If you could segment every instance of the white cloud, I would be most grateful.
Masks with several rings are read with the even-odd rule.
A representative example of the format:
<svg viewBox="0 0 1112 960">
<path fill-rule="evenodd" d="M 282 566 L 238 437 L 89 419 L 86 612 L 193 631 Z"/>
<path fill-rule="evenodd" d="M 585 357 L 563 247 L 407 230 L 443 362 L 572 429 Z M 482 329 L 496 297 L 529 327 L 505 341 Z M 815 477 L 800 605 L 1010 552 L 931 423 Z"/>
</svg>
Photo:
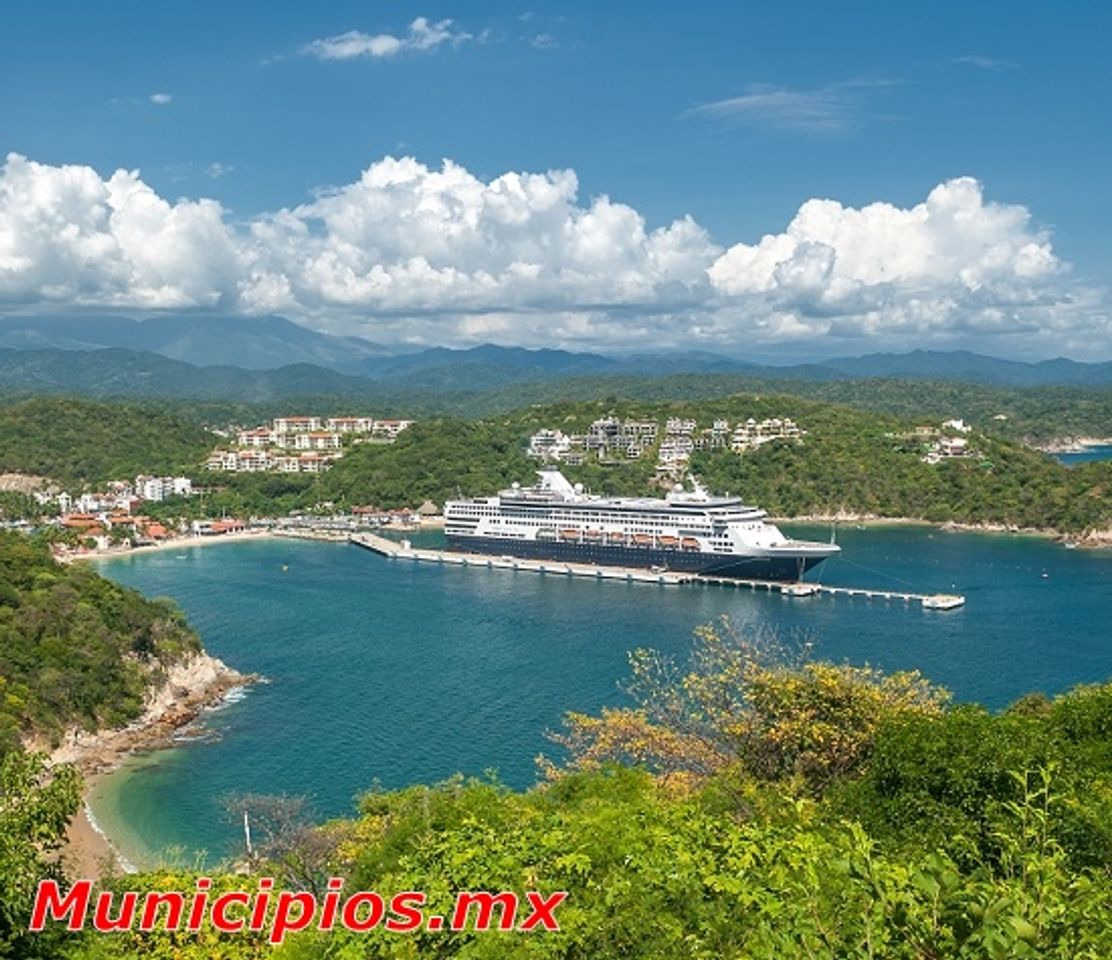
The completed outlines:
<svg viewBox="0 0 1112 960">
<path fill-rule="evenodd" d="M 433 169 L 411 158 L 386 158 L 369 166 L 356 181 L 321 193 L 309 202 L 234 224 L 216 200 L 165 200 L 132 172 L 120 170 L 105 179 L 90 167 L 40 165 L 12 153 L 0 172 L 0 305 L 106 306 L 157 309 L 198 307 L 245 313 L 280 312 L 321 328 L 404 342 L 466 342 L 490 337 L 506 342 L 638 349 L 671 346 L 741 350 L 780 343 L 805 343 L 830 350 L 952 343 L 991 336 L 1005 349 L 1106 355 L 1112 352 L 1112 326 L 1100 292 L 1078 286 L 1023 206 L 985 201 L 980 183 L 964 177 L 941 183 L 923 202 L 904 208 L 881 202 L 854 209 L 832 200 L 808 200 L 782 232 L 722 248 L 690 216 L 653 229 L 633 207 L 604 196 L 581 200 L 574 171 L 514 172 L 483 180 L 450 160 Z"/>
<path fill-rule="evenodd" d="M 454 28 L 454 20 L 448 19 L 433 22 L 424 17 L 418 17 L 411 22 L 405 35 L 380 34 L 374 35 L 355 30 L 334 36 L 315 40 L 302 47 L 302 53 L 323 60 L 346 60 L 363 57 L 386 58 L 408 51 L 431 51 L 445 44 L 455 47 L 473 39 L 471 34 Z"/>
<path fill-rule="evenodd" d="M 174 99 L 172 94 L 164 92 L 157 92 L 149 95 L 149 102 L 157 106 L 162 106 L 170 104 Z"/>
<path fill-rule="evenodd" d="M 764 84 L 751 85 L 744 94 L 699 105 L 689 110 L 685 116 L 703 116 L 738 125 L 770 127 L 776 129 L 814 134 L 837 134 L 850 130 L 861 121 L 864 97 L 870 89 L 894 85 L 893 81 L 859 79 L 826 85 L 812 89 L 794 89 Z"/>
<path fill-rule="evenodd" d="M 1014 70 L 1020 68 L 1016 62 L 1004 59 L 982 55 L 967 55 L 953 58 L 952 63 L 974 66 L 984 70 L 997 71 Z"/>
<path fill-rule="evenodd" d="M 87 166 L 47 166 L 10 154 L 0 175 L 0 301 L 166 308 L 231 306 L 226 294 L 239 269 L 240 252 L 234 234 L 225 223 L 220 203 L 210 200 L 167 202 L 141 181 L 137 172 L 118 170 L 106 181 Z"/>
</svg>

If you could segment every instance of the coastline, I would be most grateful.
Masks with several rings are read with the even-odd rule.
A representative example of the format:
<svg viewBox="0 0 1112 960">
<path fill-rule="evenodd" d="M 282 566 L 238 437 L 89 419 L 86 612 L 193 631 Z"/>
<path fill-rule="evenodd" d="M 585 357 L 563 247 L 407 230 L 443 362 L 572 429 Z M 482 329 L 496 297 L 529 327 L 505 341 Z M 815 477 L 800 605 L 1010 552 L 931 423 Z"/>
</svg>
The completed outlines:
<svg viewBox="0 0 1112 960">
<path fill-rule="evenodd" d="M 202 536 L 198 535 L 180 536 L 157 543 L 128 547 L 110 547 L 102 549 L 98 548 L 80 552 L 68 552 L 57 557 L 60 562 L 69 562 L 78 560 L 99 559 L 129 556 L 134 554 L 204 546 L 222 543 L 241 542 L 265 539 L 275 536 L 274 532 L 268 529 L 260 529 L 212 536 Z"/>
<path fill-rule="evenodd" d="M 261 679 L 256 676 L 245 676 L 204 652 L 170 669 L 162 682 L 149 692 L 143 715 L 126 728 L 90 733 L 68 730 L 62 742 L 51 754 L 51 762 L 75 762 L 85 781 L 81 806 L 68 828 L 62 854 L 76 876 L 97 877 L 108 871 L 135 870 L 97 821 L 92 801 L 105 776 L 118 768 L 131 756 L 172 746 L 177 732 L 198 720 L 206 709 L 222 704 L 234 690 Z M 887 517 L 841 511 L 835 514 L 813 514 L 775 519 L 779 523 L 850 523 L 871 527 L 931 527 L 939 530 L 1029 536 L 1066 540 L 1059 532 L 994 524 L 939 523 L 911 517 Z M 222 542 L 240 542 L 289 536 L 317 540 L 346 541 L 346 536 L 308 530 L 264 530 L 211 537 L 191 537 L 135 549 L 152 551 Z M 1067 541 L 1080 546 L 1112 548 L 1112 528 Z M 82 555 L 82 558 L 124 556 L 133 551 L 117 549 Z"/>
<path fill-rule="evenodd" d="M 206 546 L 224 543 L 238 543 L 277 538 L 288 538 L 340 542 L 346 542 L 350 535 L 346 532 L 289 527 L 280 528 L 266 527 L 210 536 L 194 535 L 181 535 L 155 543 L 136 546 L 115 546 L 74 552 L 70 551 L 57 555 L 58 562 L 70 562 L 78 560 L 102 559 L 131 556 L 135 554 Z M 425 517 L 419 526 L 394 522 L 383 525 L 380 529 L 405 532 L 443 528 L 444 522 L 443 517 Z"/>
<path fill-rule="evenodd" d="M 1092 448 L 1104 446 L 1112 446 L 1112 437 L 1101 438 L 1089 437 L 1066 437 L 1039 444 L 1032 444 L 1033 448 L 1049 454 L 1072 453 L 1083 453 Z"/>
<path fill-rule="evenodd" d="M 1037 537 L 1057 541 L 1067 546 L 1093 550 L 1112 549 L 1112 526 L 1102 529 L 1092 529 L 1076 533 L 1069 533 L 1050 528 L 1021 527 L 1017 525 L 990 522 L 932 521 L 920 518 L 902 517 L 884 517 L 873 514 L 857 514 L 846 512 L 834 514 L 809 514 L 791 517 L 768 517 L 769 522 L 777 524 L 822 524 L 850 523 L 865 527 L 910 526 L 932 527 L 945 532 L 963 532 Z"/>
<path fill-rule="evenodd" d="M 205 711 L 224 702 L 233 691 L 260 680 L 259 676 L 242 674 L 204 651 L 168 668 L 161 683 L 148 692 L 142 715 L 126 727 L 92 732 L 72 728 L 66 731 L 60 744 L 48 752 L 50 764 L 73 763 L 82 775 L 84 782 L 81 807 L 67 828 L 66 843 L 59 856 L 81 877 L 96 877 L 115 870 L 131 871 L 135 869 L 119 851 L 97 822 L 91 807 L 91 798 L 102 777 L 116 769 L 128 758 L 138 753 L 166 748 L 173 745 L 175 735 L 182 729 L 198 721 Z M 26 743 L 28 749 L 43 749 L 43 743 Z"/>
</svg>

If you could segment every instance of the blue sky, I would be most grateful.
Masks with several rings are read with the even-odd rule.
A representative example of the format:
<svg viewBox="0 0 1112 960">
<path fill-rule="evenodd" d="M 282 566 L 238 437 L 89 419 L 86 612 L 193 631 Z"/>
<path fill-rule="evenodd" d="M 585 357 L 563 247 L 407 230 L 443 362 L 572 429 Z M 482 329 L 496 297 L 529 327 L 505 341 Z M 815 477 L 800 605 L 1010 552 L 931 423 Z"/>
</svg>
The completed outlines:
<svg viewBox="0 0 1112 960">
<path fill-rule="evenodd" d="M 280 312 L 318 327 L 406 342 L 514 342 L 613 347 L 630 336 L 721 350 L 748 338 L 767 351 L 841 353 L 878 347 L 969 346 L 1004 355 L 1112 354 L 1105 287 L 1112 253 L 1111 89 L 1104 66 L 1111 14 L 1104 4 L 660 3 L 552 4 L 332 3 L 322 10 L 303 3 L 10 4 L 0 42 L 0 147 L 36 165 L 30 173 L 8 170 L 10 205 L 30 191 L 40 198 L 7 214 L 25 227 L 8 239 L 9 255 L 31 248 L 36 264 L 0 290 L 9 310 L 182 309 Z M 212 247 L 213 222 L 153 263 L 136 261 L 125 237 L 109 236 L 117 262 L 89 267 L 89 255 L 44 248 L 35 231 L 77 201 L 50 208 L 48 177 L 64 165 L 90 167 L 105 182 L 121 167 L 165 201 L 213 199 L 239 270 L 183 278 L 176 270 L 198 243 Z M 386 157 L 411 157 L 433 172 L 448 157 L 471 178 L 438 197 L 452 207 L 504 174 L 575 170 L 575 188 L 564 189 L 561 223 L 528 201 L 529 241 L 507 259 L 504 227 L 483 227 L 427 259 L 430 275 L 411 268 L 426 233 L 403 234 L 410 207 L 350 189 L 366 169 Z M 959 176 L 976 179 L 980 193 L 954 190 L 962 211 L 923 235 L 879 215 L 862 225 L 848 212 L 877 201 L 908 212 Z M 290 229 L 260 252 L 253 227 L 301 204 L 306 247 L 292 255 Z M 812 197 L 840 204 L 805 231 L 787 227 Z M 631 238 L 628 218 L 591 208 L 600 194 L 640 217 L 648 239 Z M 394 218 L 388 233 L 343 233 L 353 214 Z M 901 247 L 908 256 L 848 267 L 857 252 Z M 686 216 L 706 235 L 651 238 Z M 443 188 L 411 170 L 401 178 L 427 195 Z M 551 251 L 569 229 L 582 235 L 576 252 Z M 971 216 L 978 245 L 951 236 Z M 795 237 L 751 255 L 764 234 Z M 317 262 L 313 277 L 297 275 L 289 263 Z M 314 198 L 331 186 L 331 207 L 313 209 Z M 993 204 L 1030 214 L 995 217 Z M 627 278 L 616 287 L 603 284 L 602 274 Z M 376 264 L 390 275 L 371 283 Z M 507 279 L 511 263 L 529 267 Z"/>
</svg>

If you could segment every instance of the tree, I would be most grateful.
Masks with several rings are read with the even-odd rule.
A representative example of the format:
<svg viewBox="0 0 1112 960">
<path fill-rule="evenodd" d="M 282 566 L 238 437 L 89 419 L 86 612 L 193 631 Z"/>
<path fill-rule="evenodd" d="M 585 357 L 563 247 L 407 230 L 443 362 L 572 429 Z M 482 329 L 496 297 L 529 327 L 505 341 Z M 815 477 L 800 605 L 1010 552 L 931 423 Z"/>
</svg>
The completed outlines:
<svg viewBox="0 0 1112 960">
<path fill-rule="evenodd" d="M 316 826 L 307 798 L 299 796 L 250 794 L 231 794 L 221 802 L 226 814 L 236 823 L 243 821 L 251 836 L 251 848 L 247 853 L 247 865 L 254 871 L 264 866 L 292 888 L 310 891 L 323 898 L 329 877 L 334 874 L 337 852 L 347 834 L 343 824 Z"/>
<path fill-rule="evenodd" d="M 41 879 L 51 877 L 62 880 L 62 868 L 57 856 L 68 824 L 76 813 L 80 802 L 80 777 L 71 765 L 48 767 L 44 755 L 10 751 L 0 762 L 0 956 L 28 958 L 57 956 L 59 933 L 31 934 L 27 930 L 35 891 Z"/>
<path fill-rule="evenodd" d="M 898 715 L 937 715 L 950 696 L 914 671 L 886 675 L 877 669 L 809 661 L 807 643 L 782 644 L 775 633 L 755 627 L 735 628 L 725 617 L 720 624 L 698 627 L 689 665 L 683 671 L 669 658 L 650 650 L 636 650 L 630 657 L 632 679 L 626 686 L 637 707 L 604 710 L 598 718 L 572 713 L 565 717 L 564 730 L 550 737 L 568 751 L 570 769 L 592 769 L 610 761 L 642 764 L 675 784 L 702 783 L 714 773 L 734 769 L 765 782 L 799 778 L 809 793 L 819 795 L 833 779 L 852 774 L 866 760 L 881 722 Z M 546 773 L 559 776 L 559 769 L 545 761 Z"/>
</svg>

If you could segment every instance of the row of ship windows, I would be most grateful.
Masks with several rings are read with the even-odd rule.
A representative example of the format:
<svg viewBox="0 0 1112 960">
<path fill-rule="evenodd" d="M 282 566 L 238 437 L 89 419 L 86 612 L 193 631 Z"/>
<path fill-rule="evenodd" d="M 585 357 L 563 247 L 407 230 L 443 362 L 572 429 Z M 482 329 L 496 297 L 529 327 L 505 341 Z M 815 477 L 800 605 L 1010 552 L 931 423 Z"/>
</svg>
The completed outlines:
<svg viewBox="0 0 1112 960">
<path fill-rule="evenodd" d="M 534 513 L 521 520 L 514 519 L 504 511 L 496 507 L 477 507 L 469 505 L 466 509 L 453 510 L 453 516 L 480 517 L 497 517 L 507 522 L 536 525 L 542 523 L 579 523 L 586 522 L 597 523 L 614 522 L 669 523 L 675 524 L 680 518 L 673 514 L 655 514 L 584 511 L 552 511 L 540 517 Z M 714 518 L 721 522 L 729 522 L 744 529 L 757 529 L 764 525 L 762 521 L 753 521 L 739 524 L 736 520 L 726 521 L 722 518 Z M 682 520 L 688 523 L 695 518 L 683 517 Z"/>
<path fill-rule="evenodd" d="M 623 524 L 620 532 L 636 531 L 641 532 L 651 532 L 663 530 L 676 530 L 683 535 L 693 535 L 706 536 L 711 532 L 702 528 L 679 528 L 674 526 L 667 526 L 663 527 L 659 524 Z M 535 521 L 520 521 L 503 519 L 491 525 L 495 527 L 522 526 L 530 528 L 536 528 L 542 526 Z M 560 522 L 553 522 L 552 526 L 560 526 Z M 581 529 L 578 525 L 573 529 Z"/>
<path fill-rule="evenodd" d="M 525 514 L 526 522 L 617 522 L 637 520 L 641 521 L 674 522 L 678 519 L 675 513 L 659 513 L 649 514 L 641 512 L 605 511 L 557 511 L 548 511 L 544 516 L 538 516 L 536 512 Z M 458 507 L 452 511 L 453 515 L 474 516 L 499 516 L 504 518 L 513 515 L 498 507 L 471 505 Z M 714 517 L 719 522 L 733 522 L 736 517 Z M 688 521 L 695 518 L 683 517 Z"/>
</svg>

